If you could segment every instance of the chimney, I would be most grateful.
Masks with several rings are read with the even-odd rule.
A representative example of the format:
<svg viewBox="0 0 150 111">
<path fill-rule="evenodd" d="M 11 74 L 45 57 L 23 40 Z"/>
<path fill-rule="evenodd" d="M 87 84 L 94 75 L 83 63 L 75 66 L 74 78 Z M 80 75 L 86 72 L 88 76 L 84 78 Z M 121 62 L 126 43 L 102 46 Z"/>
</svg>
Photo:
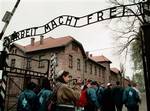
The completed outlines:
<svg viewBox="0 0 150 111">
<path fill-rule="evenodd" d="M 90 57 L 92 57 L 92 54 L 90 54 Z"/>
<path fill-rule="evenodd" d="M 40 37 L 40 45 L 44 44 L 43 43 L 43 40 L 44 36 L 42 34 Z"/>
<path fill-rule="evenodd" d="M 35 38 L 31 38 L 31 46 L 34 46 Z"/>
<path fill-rule="evenodd" d="M 89 52 L 87 50 L 86 54 L 87 58 L 89 56 Z"/>
</svg>

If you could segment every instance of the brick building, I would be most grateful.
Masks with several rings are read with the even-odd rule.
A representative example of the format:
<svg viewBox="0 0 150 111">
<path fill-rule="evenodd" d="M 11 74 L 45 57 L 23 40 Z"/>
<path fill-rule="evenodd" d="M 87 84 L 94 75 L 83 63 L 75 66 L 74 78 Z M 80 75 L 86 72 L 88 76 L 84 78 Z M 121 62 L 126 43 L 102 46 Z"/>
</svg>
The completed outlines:
<svg viewBox="0 0 150 111">
<path fill-rule="evenodd" d="M 43 36 L 41 36 L 39 41 L 35 42 L 34 38 L 31 38 L 31 44 L 25 46 L 17 45 L 19 44 L 14 44 L 11 49 L 10 53 L 18 54 L 19 55 L 26 56 L 30 58 L 38 60 L 43 59 L 50 59 L 52 53 L 56 53 L 57 58 L 57 62 L 58 64 L 56 68 L 56 72 L 62 69 L 69 71 L 73 79 L 74 78 L 81 78 L 82 80 L 87 79 L 92 79 L 96 80 L 100 82 L 104 82 L 106 81 L 104 76 L 106 72 L 106 68 L 105 66 L 98 63 L 89 57 L 85 52 L 83 48 L 82 44 L 73 38 L 69 36 L 58 38 L 51 38 L 53 37 L 45 38 L 44 40 Z M 44 63 L 38 64 L 32 63 L 28 61 L 28 63 L 23 60 L 12 58 L 11 58 L 9 63 L 10 63 L 11 67 L 13 65 L 17 65 L 18 63 L 18 67 L 22 67 L 26 65 L 24 64 L 28 64 L 28 68 L 31 70 L 35 70 L 42 71 L 47 66 L 44 66 Z M 39 65 L 38 67 L 37 69 L 37 65 Z"/>
<path fill-rule="evenodd" d="M 52 52 L 53 53 L 55 53 L 57 58 L 57 63 L 56 72 L 63 69 L 69 71 L 72 78 L 76 79 L 80 78 L 81 80 L 90 79 L 95 80 L 105 85 L 109 82 L 113 82 L 119 80 L 118 73 L 119 70 L 113 69 L 110 68 L 111 61 L 104 56 L 103 55 L 99 56 L 93 56 L 88 54 L 88 52 L 85 52 L 83 47 L 81 43 L 73 38 L 73 37 L 69 36 L 58 38 L 53 38 L 51 37 L 45 38 L 41 36 L 39 41 L 35 42 L 35 38 L 31 38 L 31 43 L 28 45 L 24 46 L 17 44 L 13 44 L 10 50 L 10 54 L 15 54 L 11 56 L 10 56 L 8 61 L 8 65 L 12 67 L 11 71 L 12 70 L 16 71 L 12 68 L 14 67 L 20 68 L 22 69 L 26 69 L 34 71 L 45 72 L 48 66 L 47 61 L 43 61 L 39 62 L 37 60 L 47 59 L 50 60 Z M 11 107 L 17 99 L 17 97 L 21 90 L 24 86 L 26 79 L 25 81 L 24 75 L 21 77 L 9 77 L 7 90 L 9 88 L 8 97 L 5 99 L 9 100 L 7 107 L 9 106 Z M 33 82 L 40 83 L 40 79 L 33 79 L 32 77 Z M 23 57 L 23 56 L 28 57 L 28 59 L 24 58 Z M 16 54 L 21 56 L 15 56 Z M 33 60 L 31 62 L 31 59 L 35 59 Z M 19 74 L 15 74 L 16 76 Z"/>
<path fill-rule="evenodd" d="M 120 70 L 119 70 L 116 68 L 112 68 L 110 69 L 111 71 L 111 75 L 109 79 L 112 84 L 115 85 L 117 80 L 118 81 L 121 83 L 122 81 L 121 73 Z"/>
</svg>

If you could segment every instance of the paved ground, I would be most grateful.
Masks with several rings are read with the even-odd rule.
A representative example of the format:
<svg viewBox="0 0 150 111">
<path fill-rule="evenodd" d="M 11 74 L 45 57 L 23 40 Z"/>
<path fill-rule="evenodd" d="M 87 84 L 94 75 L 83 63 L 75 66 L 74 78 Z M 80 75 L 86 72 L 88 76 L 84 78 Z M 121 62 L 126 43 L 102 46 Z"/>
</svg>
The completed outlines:
<svg viewBox="0 0 150 111">
<path fill-rule="evenodd" d="M 140 104 L 139 111 L 147 111 L 146 102 L 146 97 L 144 92 L 141 96 L 142 98 L 142 103 Z M 124 106 L 123 111 L 127 111 L 126 106 L 125 108 Z"/>
</svg>

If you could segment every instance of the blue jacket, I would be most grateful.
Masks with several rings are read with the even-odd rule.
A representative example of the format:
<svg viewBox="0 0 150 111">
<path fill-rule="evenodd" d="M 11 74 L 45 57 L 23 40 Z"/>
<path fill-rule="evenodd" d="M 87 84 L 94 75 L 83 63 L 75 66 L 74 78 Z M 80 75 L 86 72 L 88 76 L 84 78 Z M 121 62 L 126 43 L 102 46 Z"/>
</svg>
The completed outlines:
<svg viewBox="0 0 150 111">
<path fill-rule="evenodd" d="M 23 92 L 22 91 L 20 95 L 19 95 L 17 107 L 17 111 L 36 111 L 37 109 L 37 97 L 35 93 L 31 90 L 27 89 L 26 88 Z"/>
<path fill-rule="evenodd" d="M 43 88 L 39 93 L 38 96 L 39 107 L 38 111 L 46 111 L 47 109 L 46 104 L 52 95 L 52 91 L 48 90 Z"/>
<path fill-rule="evenodd" d="M 100 105 L 98 101 L 98 96 L 97 98 L 96 92 L 97 88 L 91 88 L 93 87 L 87 89 L 87 95 L 91 103 L 93 103 L 98 109 L 100 106 Z"/>
<path fill-rule="evenodd" d="M 128 107 L 129 106 L 133 106 L 138 105 L 138 103 L 140 100 L 140 98 L 138 94 L 135 89 L 134 89 L 131 87 L 127 87 L 124 92 L 123 95 L 123 103 Z"/>
</svg>

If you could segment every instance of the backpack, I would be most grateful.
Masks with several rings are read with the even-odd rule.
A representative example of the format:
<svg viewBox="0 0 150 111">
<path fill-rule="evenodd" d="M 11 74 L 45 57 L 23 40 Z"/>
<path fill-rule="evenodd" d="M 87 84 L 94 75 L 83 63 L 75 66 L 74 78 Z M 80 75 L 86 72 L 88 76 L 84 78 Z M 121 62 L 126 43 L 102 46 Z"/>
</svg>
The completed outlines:
<svg viewBox="0 0 150 111">
<path fill-rule="evenodd" d="M 102 105 L 102 101 L 103 93 L 103 89 L 100 87 L 99 86 L 96 92 L 97 98 L 97 99 L 100 105 Z"/>
<path fill-rule="evenodd" d="M 49 98 L 51 95 L 50 90 L 44 89 L 43 89 L 39 92 L 38 97 L 39 108 L 38 106 L 39 111 L 43 111 L 44 110 L 45 111 L 47 107 L 48 106 L 44 106 L 46 105 L 48 100 L 49 100 Z"/>
<path fill-rule="evenodd" d="M 132 88 L 131 88 L 127 91 L 126 95 L 127 93 L 127 100 L 126 105 L 130 106 L 134 105 L 138 105 L 137 104 L 139 101 L 139 97 L 137 92 Z"/>
<path fill-rule="evenodd" d="M 32 110 L 30 105 L 29 100 L 26 94 L 24 92 L 22 96 L 23 96 L 23 97 L 20 104 L 21 104 L 21 105 L 20 109 L 21 107 L 21 111 L 31 111 Z"/>
</svg>

